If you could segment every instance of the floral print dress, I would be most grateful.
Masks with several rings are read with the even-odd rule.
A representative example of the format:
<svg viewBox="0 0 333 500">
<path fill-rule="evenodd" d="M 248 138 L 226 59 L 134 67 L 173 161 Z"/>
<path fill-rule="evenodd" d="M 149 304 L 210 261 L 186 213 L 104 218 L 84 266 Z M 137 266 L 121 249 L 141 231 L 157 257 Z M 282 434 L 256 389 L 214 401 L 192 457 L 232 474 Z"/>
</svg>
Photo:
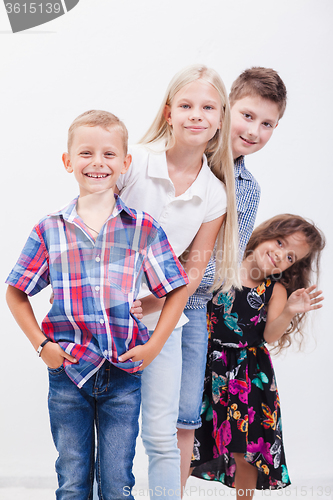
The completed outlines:
<svg viewBox="0 0 333 500">
<path fill-rule="evenodd" d="M 271 297 L 274 285 L 270 279 L 266 279 L 263 283 L 253 289 L 245 287 L 240 291 L 231 289 L 228 293 L 217 291 L 210 304 L 208 317 L 209 339 L 208 358 L 202 412 L 202 427 L 196 430 L 192 466 L 194 467 L 193 475 L 203 479 L 220 481 L 227 486 L 234 487 L 236 465 L 232 452 L 243 453 L 247 461 L 258 469 L 257 489 L 280 489 L 290 484 L 283 447 L 279 397 L 271 359 L 263 338 L 266 319 L 266 307 Z"/>
</svg>

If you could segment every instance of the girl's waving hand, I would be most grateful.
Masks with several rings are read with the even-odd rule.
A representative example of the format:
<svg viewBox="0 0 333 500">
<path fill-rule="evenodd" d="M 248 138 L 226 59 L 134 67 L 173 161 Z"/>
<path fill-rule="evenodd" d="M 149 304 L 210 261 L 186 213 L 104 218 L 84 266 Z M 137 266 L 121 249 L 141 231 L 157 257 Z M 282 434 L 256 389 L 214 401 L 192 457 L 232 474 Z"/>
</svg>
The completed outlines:
<svg viewBox="0 0 333 500">
<path fill-rule="evenodd" d="M 289 308 L 290 312 L 293 316 L 298 313 L 305 313 L 309 311 L 317 309 L 322 307 L 322 304 L 319 303 L 324 300 L 321 290 L 317 291 L 313 291 L 316 289 L 316 285 L 313 285 L 306 289 L 299 289 L 292 293 L 288 299 L 286 306 Z"/>
</svg>

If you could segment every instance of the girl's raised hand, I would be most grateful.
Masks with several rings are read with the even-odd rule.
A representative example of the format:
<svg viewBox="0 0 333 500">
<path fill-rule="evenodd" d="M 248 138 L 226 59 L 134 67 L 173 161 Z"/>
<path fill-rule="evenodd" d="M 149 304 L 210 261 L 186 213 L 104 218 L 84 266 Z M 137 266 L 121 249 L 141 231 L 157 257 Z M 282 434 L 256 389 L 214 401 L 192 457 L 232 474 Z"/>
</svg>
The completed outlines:
<svg viewBox="0 0 333 500">
<path fill-rule="evenodd" d="M 321 290 L 317 291 L 313 291 L 316 289 L 316 285 L 312 285 L 312 286 L 306 289 L 302 288 L 302 289 L 297 290 L 291 294 L 287 301 L 286 307 L 287 307 L 292 315 L 299 313 L 303 313 L 323 307 L 320 303 L 324 298 Z"/>
</svg>

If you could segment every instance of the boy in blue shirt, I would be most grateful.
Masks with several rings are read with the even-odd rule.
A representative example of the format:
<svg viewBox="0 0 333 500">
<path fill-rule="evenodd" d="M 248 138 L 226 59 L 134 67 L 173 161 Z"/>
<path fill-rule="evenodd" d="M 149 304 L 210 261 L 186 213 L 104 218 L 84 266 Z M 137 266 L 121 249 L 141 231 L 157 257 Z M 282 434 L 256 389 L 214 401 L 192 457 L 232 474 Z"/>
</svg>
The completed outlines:
<svg viewBox="0 0 333 500">
<path fill-rule="evenodd" d="M 79 185 L 79 196 L 63 209 L 45 217 L 35 226 L 14 268 L 8 278 L 7 302 L 16 320 L 48 367 L 49 373 L 49 409 L 52 435 L 59 454 L 56 464 L 59 486 L 56 495 L 58 500 L 91 499 L 95 466 L 100 498 L 111 500 L 123 499 L 126 487 L 126 497 L 134 499 L 130 493 L 134 483 L 132 468 L 137 434 L 140 403 L 141 372 L 157 355 L 175 327 L 188 297 L 186 286 L 188 279 L 159 224 L 146 213 L 130 209 L 114 193 L 117 180 L 130 166 L 131 158 L 127 151 L 127 131 L 123 123 L 112 114 L 102 111 L 92 111 L 81 114 L 70 126 L 68 140 L 68 153 L 63 154 L 63 163 L 68 173 L 73 173 Z M 150 340 L 146 327 L 130 313 L 130 308 L 137 295 L 143 275 L 152 293 L 158 297 L 168 296 L 158 324 Z M 54 292 L 53 304 L 40 329 L 27 296 L 32 296 L 50 284 Z M 95 431 L 97 439 L 97 457 L 95 465 Z"/>
<path fill-rule="evenodd" d="M 260 198 L 260 186 L 249 170 L 245 166 L 244 157 L 258 151 L 264 147 L 269 140 L 283 115 L 286 107 L 287 92 L 283 81 L 274 69 L 259 67 L 254 67 L 245 71 L 233 82 L 229 96 L 231 111 L 231 141 L 234 163 L 236 199 L 238 218 L 239 240 L 239 259 L 241 263 L 244 251 L 253 230 Z M 188 476 L 193 447 L 194 430 L 201 426 L 200 413 L 201 409 L 207 345 L 206 306 L 212 295 L 210 291 L 214 282 L 215 262 L 212 257 L 208 265 L 201 283 L 196 291 L 189 299 L 184 312 L 190 321 L 183 326 L 182 337 L 182 376 L 178 425 L 178 444 L 181 451 L 181 466 L 182 486 L 184 487 Z"/>
</svg>

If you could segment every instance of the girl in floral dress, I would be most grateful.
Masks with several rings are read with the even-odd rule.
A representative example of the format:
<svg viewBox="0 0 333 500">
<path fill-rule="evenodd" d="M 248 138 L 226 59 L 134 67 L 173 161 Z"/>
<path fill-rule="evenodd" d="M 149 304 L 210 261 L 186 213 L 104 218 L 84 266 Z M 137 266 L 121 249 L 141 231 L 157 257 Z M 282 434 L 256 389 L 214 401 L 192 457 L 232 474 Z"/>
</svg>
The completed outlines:
<svg viewBox="0 0 333 500">
<path fill-rule="evenodd" d="M 242 290 L 231 288 L 227 293 L 220 290 L 215 292 L 208 315 L 210 337 L 202 415 L 203 425 L 196 432 L 192 475 L 206 480 L 218 480 L 227 486 L 236 488 L 238 497 L 252 498 L 255 489 L 279 489 L 290 484 L 283 446 L 279 396 L 270 355 L 265 344 L 277 343 L 278 350 L 291 344 L 291 332 L 299 332 L 304 313 L 321 307 L 322 292 L 315 290 L 316 286 L 310 286 L 310 277 L 314 263 L 318 273 L 319 255 L 324 246 L 324 237 L 316 227 L 299 216 L 284 214 L 275 217 L 261 224 L 253 233 L 248 244 L 241 267 Z"/>
</svg>

